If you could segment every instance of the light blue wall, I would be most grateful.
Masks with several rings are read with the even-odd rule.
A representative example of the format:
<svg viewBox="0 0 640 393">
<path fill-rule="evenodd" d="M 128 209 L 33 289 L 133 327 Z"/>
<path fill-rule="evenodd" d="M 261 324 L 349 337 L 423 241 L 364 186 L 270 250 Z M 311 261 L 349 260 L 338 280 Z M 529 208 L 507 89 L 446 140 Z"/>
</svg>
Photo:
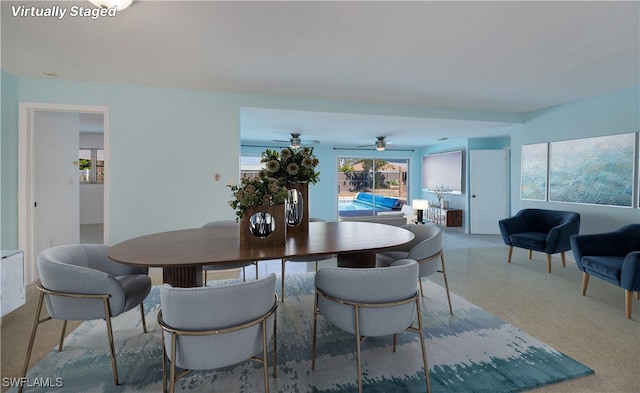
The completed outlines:
<svg viewBox="0 0 640 393">
<path fill-rule="evenodd" d="M 543 208 L 575 211 L 581 214 L 581 233 L 592 233 L 611 230 L 626 224 L 640 222 L 640 211 L 637 207 L 633 208 L 611 207 L 552 202 L 524 201 L 520 199 L 521 145 L 526 144 L 567 140 L 640 131 L 640 89 L 637 87 L 614 93 L 600 96 L 527 114 L 524 125 L 514 128 L 511 139 L 512 144 L 511 159 L 511 183 L 512 214 L 523 208 Z M 638 184 L 636 179 L 636 191 Z"/>
<path fill-rule="evenodd" d="M 346 101 L 170 89 L 151 87 L 82 83 L 36 79 L 20 79 L 2 72 L 2 241 L 5 248 L 17 248 L 17 101 L 64 104 L 101 105 L 110 107 L 111 143 L 111 242 L 115 243 L 131 237 L 159 231 L 198 226 L 210 220 L 234 218 L 233 212 L 227 203 L 231 196 L 227 184 L 237 181 L 239 174 L 238 157 L 240 153 L 239 108 L 249 107 L 383 115 L 428 117 L 521 123 L 523 115 L 480 111 L 467 111 Z M 432 199 L 432 195 L 421 191 L 421 161 L 424 154 L 463 149 L 466 167 L 469 149 L 503 148 L 510 143 L 512 147 L 512 213 L 524 207 L 572 208 L 583 213 L 583 227 L 587 233 L 619 226 L 625 223 L 640 221 L 640 210 L 525 201 L 519 201 L 520 146 L 524 144 L 637 131 L 640 127 L 638 109 L 640 102 L 636 88 L 528 114 L 523 125 L 512 126 L 511 138 L 458 140 L 421 148 L 412 153 L 389 150 L 379 153 L 381 157 L 410 158 L 411 198 Z M 336 157 L 341 156 L 362 156 L 362 150 L 334 150 L 332 146 L 318 145 L 315 152 L 320 161 L 321 182 L 311 187 L 311 215 L 326 219 L 336 219 Z M 465 188 L 463 195 L 450 198 L 452 206 L 468 210 L 468 176 L 464 173 Z M 220 174 L 221 181 L 214 181 L 215 174 Z"/>
<path fill-rule="evenodd" d="M 17 223 L 18 154 L 18 79 L 2 71 L 0 80 L 1 100 L 1 131 L 0 144 L 1 148 L 0 155 L 1 168 L 0 179 L 1 207 L 0 220 L 2 224 L 0 228 L 0 249 L 14 249 L 18 248 Z"/>
<path fill-rule="evenodd" d="M 521 115 L 480 111 L 468 111 L 335 100 L 312 99 L 162 88 L 70 82 L 39 79 L 18 79 L 18 101 L 30 102 L 108 106 L 110 115 L 111 172 L 110 209 L 111 230 L 110 235 L 111 243 L 154 232 L 198 226 L 207 221 L 234 218 L 233 212 L 227 203 L 231 195 L 226 185 L 237 181 L 239 174 L 240 134 L 239 115 L 241 107 L 256 107 L 280 109 L 401 116 L 428 117 L 505 122 L 521 122 Z M 336 177 L 336 157 L 349 155 L 350 151 L 335 151 L 331 146 L 321 146 L 315 150 L 320 161 L 321 181 L 311 188 L 312 215 L 327 219 L 336 218 L 337 202 L 335 197 Z M 6 204 L 3 198 L 3 229 L 17 227 L 16 213 L 4 221 L 4 209 L 13 212 L 17 206 Z M 411 180 L 413 184 L 420 184 L 420 153 L 412 159 Z M 6 126 L 3 121 L 3 135 L 17 139 L 17 121 Z M 382 153 L 382 157 L 412 158 L 410 154 L 388 150 Z M 12 172 L 17 172 L 16 158 L 12 158 Z M 414 197 L 420 190 L 414 188 L 410 192 Z M 10 185 L 9 193 L 15 193 L 15 185 Z M 214 181 L 215 174 L 220 174 L 221 181 Z M 361 155 L 362 151 L 354 151 L 351 155 Z"/>
</svg>

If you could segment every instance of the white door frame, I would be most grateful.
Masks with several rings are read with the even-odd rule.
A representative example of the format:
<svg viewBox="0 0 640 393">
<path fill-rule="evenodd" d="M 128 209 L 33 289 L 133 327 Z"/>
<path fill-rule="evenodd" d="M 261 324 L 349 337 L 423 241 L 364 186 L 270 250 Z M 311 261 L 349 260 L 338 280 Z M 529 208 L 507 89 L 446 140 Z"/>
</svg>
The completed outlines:
<svg viewBox="0 0 640 393">
<path fill-rule="evenodd" d="M 18 129 L 18 245 L 25 253 L 25 284 L 32 283 L 38 276 L 36 267 L 35 234 L 35 216 L 34 212 L 35 190 L 34 129 L 34 113 L 39 111 L 52 112 L 98 113 L 103 114 L 104 130 L 104 149 L 105 165 L 104 196 L 104 244 L 109 244 L 110 222 L 110 178 L 111 171 L 109 106 L 90 106 L 84 105 L 19 102 Z"/>
</svg>

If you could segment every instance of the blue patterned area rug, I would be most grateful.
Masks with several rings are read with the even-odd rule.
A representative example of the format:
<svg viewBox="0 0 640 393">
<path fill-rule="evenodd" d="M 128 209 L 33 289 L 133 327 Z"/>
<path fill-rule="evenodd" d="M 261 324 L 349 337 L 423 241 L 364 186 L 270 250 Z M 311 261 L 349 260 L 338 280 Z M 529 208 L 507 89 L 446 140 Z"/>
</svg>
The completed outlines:
<svg viewBox="0 0 640 393">
<path fill-rule="evenodd" d="M 424 280 L 425 297 L 422 301 L 432 392 L 518 392 L 590 374 L 592 370 L 452 293 L 454 315 L 449 314 L 444 288 L 430 281 Z M 91 321 L 81 324 L 65 341 L 64 350 L 59 353 L 55 349 L 29 371 L 27 392 L 162 392 L 161 352 L 161 337 L 156 318 L 159 307 L 159 288 L 155 286 L 145 303 L 149 333 L 142 333 L 138 311 L 133 310 L 114 319 L 114 331 L 121 386 L 113 385 L 104 321 Z M 313 301 L 313 273 L 287 275 L 286 300 L 278 309 L 278 377 L 270 380 L 271 392 L 357 392 L 354 336 L 345 333 L 320 319 L 316 371 L 311 371 L 312 316 Z M 398 352 L 392 352 L 392 337 L 368 338 L 362 342 L 364 392 L 422 392 L 426 391 L 419 342 L 416 334 L 406 332 L 398 336 Z M 177 391 L 202 392 L 263 392 L 262 365 L 248 361 L 237 365 L 213 371 L 192 373 L 178 382 Z M 39 386 L 48 384 L 62 387 Z"/>
</svg>

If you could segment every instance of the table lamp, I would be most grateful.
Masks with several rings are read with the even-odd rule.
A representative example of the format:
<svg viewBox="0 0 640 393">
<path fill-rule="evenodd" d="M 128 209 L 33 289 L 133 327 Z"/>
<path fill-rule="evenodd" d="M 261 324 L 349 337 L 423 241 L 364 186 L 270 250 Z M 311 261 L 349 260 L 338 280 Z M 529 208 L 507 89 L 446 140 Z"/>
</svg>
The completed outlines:
<svg viewBox="0 0 640 393">
<path fill-rule="evenodd" d="M 423 211 L 427 209 L 428 209 L 429 205 L 427 200 L 421 199 L 414 199 L 412 202 L 412 208 L 416 210 L 417 212 L 417 222 L 421 224 L 422 222 L 423 224 Z"/>
</svg>

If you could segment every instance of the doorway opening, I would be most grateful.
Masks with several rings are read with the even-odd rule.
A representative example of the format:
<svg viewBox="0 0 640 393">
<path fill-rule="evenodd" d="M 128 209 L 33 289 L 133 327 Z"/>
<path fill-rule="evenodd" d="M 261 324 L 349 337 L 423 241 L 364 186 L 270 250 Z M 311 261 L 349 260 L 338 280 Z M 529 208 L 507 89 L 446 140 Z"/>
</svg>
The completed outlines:
<svg viewBox="0 0 640 393">
<path fill-rule="evenodd" d="M 110 183 L 109 111 L 108 107 L 98 106 L 69 105 L 34 103 L 19 103 L 18 178 L 18 245 L 25 253 L 25 284 L 31 283 L 38 278 L 36 259 L 40 251 L 49 247 L 72 243 L 79 243 L 80 219 L 80 179 L 79 175 L 80 155 L 80 116 L 98 114 L 102 119 L 103 164 L 105 176 L 102 185 L 102 237 L 99 242 L 109 245 L 109 187 Z M 58 171 L 54 176 L 52 170 Z"/>
</svg>

